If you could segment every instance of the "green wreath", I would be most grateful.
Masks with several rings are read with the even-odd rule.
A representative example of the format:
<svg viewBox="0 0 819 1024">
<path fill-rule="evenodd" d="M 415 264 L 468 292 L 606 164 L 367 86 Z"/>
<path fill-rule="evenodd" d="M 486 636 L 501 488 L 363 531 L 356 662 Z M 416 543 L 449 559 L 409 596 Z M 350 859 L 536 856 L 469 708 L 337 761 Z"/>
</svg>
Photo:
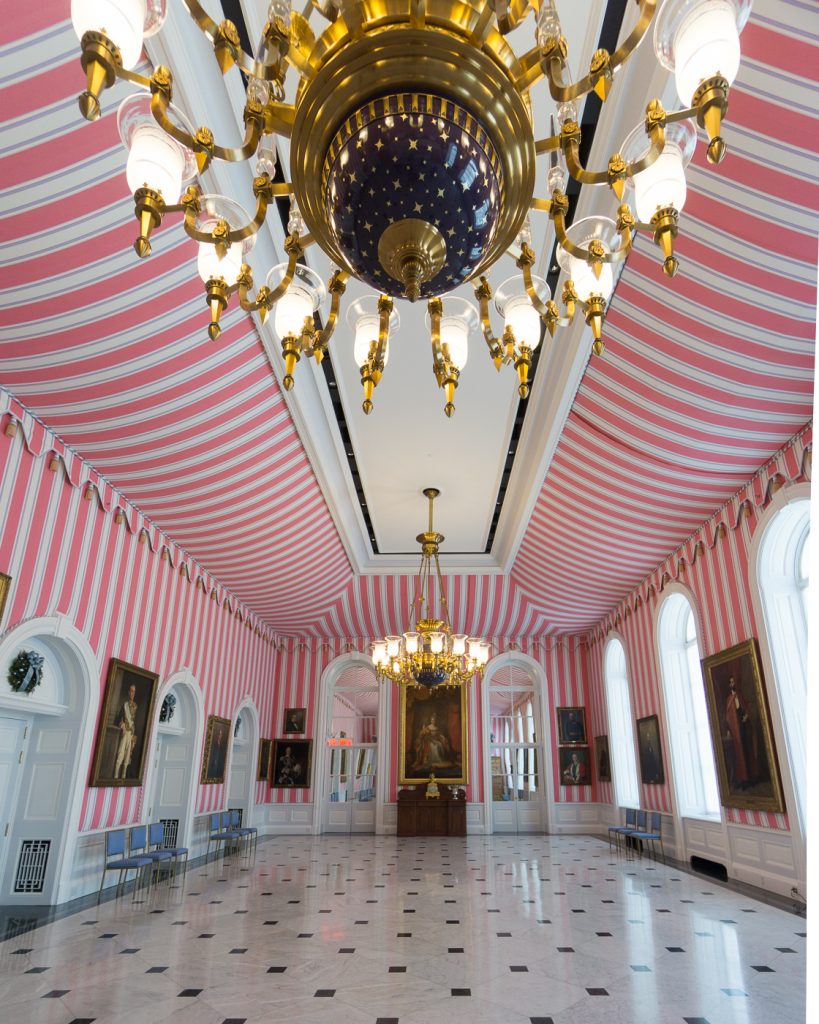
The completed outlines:
<svg viewBox="0 0 819 1024">
<path fill-rule="evenodd" d="M 8 683 L 14 691 L 29 694 L 42 683 L 44 656 L 34 651 L 20 651 L 11 664 L 8 675 Z"/>
</svg>

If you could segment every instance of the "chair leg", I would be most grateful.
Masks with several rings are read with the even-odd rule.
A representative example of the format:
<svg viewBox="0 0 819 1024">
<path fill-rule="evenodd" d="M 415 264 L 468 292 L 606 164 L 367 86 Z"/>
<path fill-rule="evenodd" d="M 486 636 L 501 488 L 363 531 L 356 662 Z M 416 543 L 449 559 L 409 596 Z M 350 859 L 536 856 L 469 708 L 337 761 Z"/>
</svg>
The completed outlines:
<svg viewBox="0 0 819 1024">
<path fill-rule="evenodd" d="M 98 893 L 97 903 L 99 904 L 106 874 L 107 870 L 107 867 L 104 867 L 99 888 Z"/>
</svg>

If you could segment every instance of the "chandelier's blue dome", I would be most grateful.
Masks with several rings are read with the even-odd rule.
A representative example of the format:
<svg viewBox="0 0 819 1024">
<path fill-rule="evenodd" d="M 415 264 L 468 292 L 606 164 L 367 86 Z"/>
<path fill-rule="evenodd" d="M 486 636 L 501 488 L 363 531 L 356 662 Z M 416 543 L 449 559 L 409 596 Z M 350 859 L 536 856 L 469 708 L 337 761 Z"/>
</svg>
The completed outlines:
<svg viewBox="0 0 819 1024">
<path fill-rule="evenodd" d="M 326 215 L 339 246 L 354 273 L 381 292 L 398 296 L 406 294 L 400 276 L 400 263 L 414 243 L 406 243 L 406 233 L 393 227 L 405 221 L 424 228 L 427 248 L 437 248 L 438 260 L 431 258 L 419 292 L 425 296 L 444 294 L 470 277 L 478 266 L 494 234 L 503 193 L 502 171 L 499 159 L 482 125 L 469 113 L 450 101 L 426 94 L 399 94 L 373 100 L 346 120 L 337 133 L 325 159 L 323 183 Z M 398 255 L 392 241 L 398 237 Z"/>
<path fill-rule="evenodd" d="M 445 682 L 449 676 L 443 669 L 422 669 L 413 675 L 417 682 L 421 685 L 431 688 Z"/>
</svg>

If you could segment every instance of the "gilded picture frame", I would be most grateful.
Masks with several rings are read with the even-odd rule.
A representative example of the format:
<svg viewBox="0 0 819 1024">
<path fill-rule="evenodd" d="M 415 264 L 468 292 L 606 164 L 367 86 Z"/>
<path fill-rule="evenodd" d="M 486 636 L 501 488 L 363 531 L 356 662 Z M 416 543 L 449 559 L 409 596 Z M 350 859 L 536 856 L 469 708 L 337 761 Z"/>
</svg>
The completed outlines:
<svg viewBox="0 0 819 1024">
<path fill-rule="evenodd" d="M 2 627 L 3 618 L 7 599 L 9 594 L 12 580 L 12 577 L 4 573 L 0 572 L 0 627 Z"/>
<path fill-rule="evenodd" d="M 599 782 L 612 782 L 609 743 L 609 738 L 606 734 L 594 737 L 594 745 L 595 761 L 597 776 Z"/>
<path fill-rule="evenodd" d="M 756 638 L 750 638 L 728 649 L 702 659 L 702 666 L 722 807 L 784 813 L 785 806 L 766 693 Z"/>
<path fill-rule="evenodd" d="M 273 740 L 273 749 L 270 779 L 271 788 L 311 788 L 312 756 L 313 739 L 293 739 L 286 737 Z"/>
<path fill-rule="evenodd" d="M 576 744 L 584 746 L 588 744 L 586 722 L 585 707 L 579 706 L 565 707 L 556 707 L 556 712 L 558 724 L 558 739 L 560 745 L 567 745 Z"/>
<path fill-rule="evenodd" d="M 200 783 L 204 785 L 224 783 L 226 775 L 228 754 L 231 736 L 231 723 L 229 719 L 211 715 L 207 721 L 207 728 L 203 752 Z"/>
<path fill-rule="evenodd" d="M 109 665 L 102 707 L 98 723 L 89 786 L 94 787 L 129 787 L 142 785 L 159 675 L 149 670 L 112 658 Z"/>
<path fill-rule="evenodd" d="M 428 782 L 431 775 L 435 775 L 437 780 L 449 784 L 468 784 L 468 712 L 466 687 L 450 688 L 438 687 L 429 689 L 420 687 L 401 687 L 399 707 L 399 784 L 410 785 Z"/>
<path fill-rule="evenodd" d="M 588 746 L 573 745 L 558 748 L 558 753 L 560 780 L 561 786 L 584 786 L 592 784 L 592 769 L 590 751 Z"/>
<path fill-rule="evenodd" d="M 303 707 L 299 708 L 285 708 L 284 721 L 282 732 L 285 734 L 304 734 L 306 727 L 306 708 Z"/>
<path fill-rule="evenodd" d="M 665 778 L 662 743 L 658 716 L 656 714 L 637 719 L 638 754 L 642 785 L 665 785 Z"/>
<path fill-rule="evenodd" d="M 272 747 L 272 740 L 268 738 L 261 738 L 259 745 L 259 749 L 256 781 L 267 781 L 270 777 L 270 771 Z"/>
</svg>

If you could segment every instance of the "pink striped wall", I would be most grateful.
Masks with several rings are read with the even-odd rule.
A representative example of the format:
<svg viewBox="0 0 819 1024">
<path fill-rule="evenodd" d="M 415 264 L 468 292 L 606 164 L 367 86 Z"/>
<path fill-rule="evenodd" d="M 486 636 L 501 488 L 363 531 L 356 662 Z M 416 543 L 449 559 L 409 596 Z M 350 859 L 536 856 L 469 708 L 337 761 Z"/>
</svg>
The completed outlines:
<svg viewBox="0 0 819 1024">
<path fill-rule="evenodd" d="M 556 720 L 553 709 L 557 706 L 587 706 L 588 721 L 588 658 L 584 640 L 572 637 L 553 639 L 495 637 L 491 642 L 494 655 L 517 650 L 532 657 L 544 670 L 547 688 L 543 699 L 549 716 L 552 751 L 552 773 L 555 799 L 564 802 L 586 802 L 598 799 L 596 779 L 589 786 L 569 787 L 559 785 Z M 307 707 L 306 735 L 315 737 L 314 761 L 316 770 L 320 769 L 321 759 L 319 746 L 323 739 L 316 734 L 320 681 L 323 672 L 334 659 L 345 652 L 369 652 L 369 637 L 343 640 L 280 639 L 277 646 L 274 672 L 275 688 L 273 711 L 274 735 L 280 735 L 286 707 Z M 468 703 L 469 725 L 469 783 L 467 787 L 467 801 L 483 801 L 483 732 L 479 686 L 470 687 Z M 284 803 L 309 803 L 313 797 L 308 789 L 273 790 L 272 801 Z M 390 750 L 398 752 L 398 696 L 396 692 L 390 726 Z M 388 800 L 397 798 L 397 755 L 392 758 L 387 788 Z"/>
<path fill-rule="evenodd" d="M 671 812 L 673 799 L 668 738 L 661 707 L 661 673 L 654 635 L 655 610 L 669 581 L 683 582 L 691 594 L 702 633 L 700 640 L 704 656 L 714 654 L 746 639 L 758 636 L 765 625 L 757 620 L 752 603 L 749 576 L 749 552 L 762 513 L 776 490 L 785 485 L 811 479 L 812 423 L 808 425 L 747 484 L 676 551 L 670 555 L 596 627 L 590 639 L 589 664 L 591 710 L 595 733 L 607 733 L 603 681 L 603 657 L 607 637 L 615 630 L 621 635 L 626 651 L 634 718 L 657 714 L 661 718 L 667 783 L 663 786 L 642 786 L 642 807 Z M 727 808 L 727 821 L 779 829 L 788 829 L 788 815 Z M 613 791 L 609 783 L 600 786 L 600 799 L 613 802 Z"/>
<path fill-rule="evenodd" d="M 230 718 L 243 698 L 251 697 L 259 714 L 261 735 L 268 735 L 272 711 L 271 681 L 275 650 L 270 630 L 59 440 L 0 390 L 0 569 L 13 578 L 2 627 L 5 632 L 24 619 L 61 613 L 83 634 L 98 657 L 99 685 L 103 688 L 112 656 L 151 669 L 163 680 L 184 667 L 191 672 L 203 694 L 205 713 Z M 83 831 L 139 821 L 142 811 L 142 788 L 88 788 L 79 826 Z M 223 785 L 199 786 L 195 809 L 200 813 L 225 806 Z M 266 784 L 257 782 L 255 796 L 259 803 L 269 799 Z"/>
</svg>

